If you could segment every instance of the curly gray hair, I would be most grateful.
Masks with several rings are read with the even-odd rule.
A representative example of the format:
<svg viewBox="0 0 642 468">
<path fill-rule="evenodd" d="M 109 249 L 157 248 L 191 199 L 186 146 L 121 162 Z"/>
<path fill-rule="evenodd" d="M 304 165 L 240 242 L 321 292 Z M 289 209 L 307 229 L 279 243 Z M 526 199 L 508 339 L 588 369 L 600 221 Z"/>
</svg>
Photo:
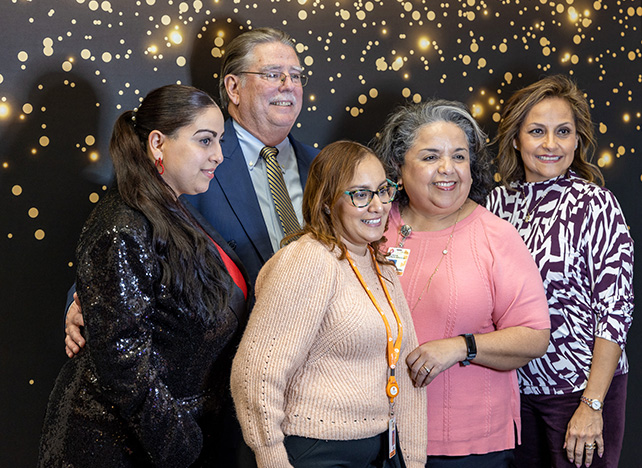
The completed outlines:
<svg viewBox="0 0 642 468">
<path fill-rule="evenodd" d="M 403 105 L 395 110 L 388 118 L 384 126 L 371 143 L 375 152 L 382 161 L 390 178 L 397 181 L 401 174 L 401 169 L 405 163 L 405 155 L 414 144 L 420 128 L 438 122 L 449 122 L 458 126 L 465 134 L 469 145 L 471 173 L 473 181 L 469 195 L 471 199 L 480 204 L 485 204 L 486 198 L 493 185 L 490 156 L 487 146 L 487 136 L 468 111 L 463 103 L 457 101 L 437 100 L 433 100 L 422 103 Z M 408 198 L 405 191 L 401 191 L 396 199 L 403 206 L 408 205 Z"/>
</svg>

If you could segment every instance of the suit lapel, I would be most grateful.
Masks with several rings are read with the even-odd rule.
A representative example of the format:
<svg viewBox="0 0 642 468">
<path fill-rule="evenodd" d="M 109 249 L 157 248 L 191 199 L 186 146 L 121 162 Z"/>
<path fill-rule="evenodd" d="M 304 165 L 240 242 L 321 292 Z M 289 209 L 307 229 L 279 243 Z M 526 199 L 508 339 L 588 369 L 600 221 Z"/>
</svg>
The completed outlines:
<svg viewBox="0 0 642 468">
<path fill-rule="evenodd" d="M 216 170 L 214 174 L 215 180 L 219 185 L 229 205 L 261 257 L 264 264 L 270 258 L 273 252 L 269 236 L 253 186 L 248 169 L 233 126 L 232 119 L 228 119 L 225 124 L 225 135 L 222 144 L 222 149 L 224 156 L 224 161 Z"/>
<path fill-rule="evenodd" d="M 290 134 L 289 137 L 291 143 L 294 150 L 297 161 L 297 165 L 302 188 L 305 188 L 306 183 L 309 170 L 312 160 L 312 156 L 307 154 L 308 153 L 304 147 L 296 140 Z"/>
</svg>

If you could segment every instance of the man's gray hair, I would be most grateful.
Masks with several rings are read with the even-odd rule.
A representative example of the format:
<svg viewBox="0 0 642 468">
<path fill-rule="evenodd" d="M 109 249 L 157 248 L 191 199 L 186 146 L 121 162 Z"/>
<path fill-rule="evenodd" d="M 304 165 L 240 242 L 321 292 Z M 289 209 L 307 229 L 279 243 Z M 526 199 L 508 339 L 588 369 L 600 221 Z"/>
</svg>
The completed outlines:
<svg viewBox="0 0 642 468">
<path fill-rule="evenodd" d="M 256 46 L 264 43 L 279 42 L 290 47 L 296 52 L 294 40 L 286 33 L 280 30 L 273 28 L 264 27 L 250 30 L 241 34 L 232 40 L 224 52 L 219 81 L 219 90 L 222 108 L 227 109 L 229 102 L 229 98 L 225 85 L 225 76 L 230 74 L 237 75 L 243 71 L 247 71 L 249 64 L 253 57 L 253 51 Z"/>
</svg>

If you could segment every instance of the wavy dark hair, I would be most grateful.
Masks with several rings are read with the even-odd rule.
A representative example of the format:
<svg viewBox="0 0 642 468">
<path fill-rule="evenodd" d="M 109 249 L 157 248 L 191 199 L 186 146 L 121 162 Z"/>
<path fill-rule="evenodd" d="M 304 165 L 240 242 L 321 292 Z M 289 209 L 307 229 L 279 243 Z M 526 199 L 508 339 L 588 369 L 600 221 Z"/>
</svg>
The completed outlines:
<svg viewBox="0 0 642 468">
<path fill-rule="evenodd" d="M 573 114 L 578 138 L 578 144 L 571 167 L 578 175 L 590 182 L 604 186 L 604 178 L 599 168 L 590 161 L 593 156 L 597 145 L 589 106 L 583 93 L 572 79 L 564 75 L 553 75 L 544 78 L 515 92 L 508 100 L 503 109 L 496 139 L 498 143 L 498 151 L 496 162 L 501 181 L 507 188 L 514 181 L 524 180 L 525 176 L 524 165 L 521 156 L 513 146 L 513 142 L 518 138 L 520 129 L 529 112 L 535 105 L 548 98 L 557 98 L 564 99 L 569 105 Z"/>
<path fill-rule="evenodd" d="M 287 237 L 282 241 L 282 245 L 302 235 L 309 233 L 320 242 L 330 248 L 337 248 L 341 251 L 340 259 L 346 259 L 347 248 L 340 238 L 342 232 L 342 224 L 335 206 L 342 196 L 354 177 L 358 164 L 369 156 L 377 157 L 375 153 L 368 147 L 356 142 L 347 140 L 342 140 L 330 144 L 323 148 L 312 162 L 303 194 L 302 211 L 304 222 L 302 230 Z M 381 246 L 387 239 L 383 238 L 370 244 L 373 248 L 378 262 L 384 264 L 389 264 L 381 250 Z"/>
<path fill-rule="evenodd" d="M 175 296 L 183 298 L 191 311 L 206 320 L 213 319 L 218 311 L 227 307 L 231 280 L 212 242 L 159 174 L 148 151 L 148 137 L 155 129 L 171 139 L 182 128 L 190 124 L 203 112 L 211 108 L 219 108 L 214 100 L 205 92 L 192 87 L 174 84 L 161 87 L 150 92 L 144 99 L 136 111 L 127 111 L 120 115 L 115 124 L 110 142 L 110 152 L 115 170 L 118 190 L 125 203 L 142 213 L 151 223 L 153 247 L 160 260 L 162 275 L 161 281 Z"/>
<path fill-rule="evenodd" d="M 458 101 L 436 100 L 431 100 L 426 102 L 408 104 L 398 107 L 388 118 L 383 128 L 372 141 L 371 145 L 376 153 L 381 159 L 391 180 L 398 181 L 401 175 L 401 169 L 405 163 L 405 156 L 415 143 L 418 133 L 422 127 L 438 122 L 448 122 L 457 125 L 465 134 L 469 148 L 472 182 L 469 198 L 481 205 L 485 205 L 486 199 L 494 184 L 491 169 L 491 158 L 487 144 L 487 136 L 469 112 L 464 104 Z M 407 206 L 409 200 L 405 191 L 401 190 L 397 196 L 397 202 L 402 206 Z"/>
</svg>

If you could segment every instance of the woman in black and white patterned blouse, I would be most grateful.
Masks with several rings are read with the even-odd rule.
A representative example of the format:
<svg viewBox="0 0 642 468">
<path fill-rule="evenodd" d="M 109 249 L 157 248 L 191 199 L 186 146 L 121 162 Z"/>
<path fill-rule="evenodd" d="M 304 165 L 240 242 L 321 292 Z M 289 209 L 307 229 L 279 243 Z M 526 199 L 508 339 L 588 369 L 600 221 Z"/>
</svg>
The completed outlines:
<svg viewBox="0 0 642 468">
<path fill-rule="evenodd" d="M 599 168 L 589 162 L 596 145 L 588 103 L 576 84 L 566 76 L 558 75 L 545 78 L 516 92 L 506 103 L 498 132 L 498 168 L 503 184 L 489 196 L 488 209 L 517 227 L 538 265 L 547 293 L 551 318 L 551 340 L 546 355 L 532 361 L 519 371 L 521 394 L 522 444 L 516 451 L 516 465 L 520 467 L 569 466 L 617 467 L 623 437 L 628 363 L 624 349 L 633 311 L 633 244 L 621 209 L 614 195 L 603 187 L 604 180 Z"/>
</svg>

